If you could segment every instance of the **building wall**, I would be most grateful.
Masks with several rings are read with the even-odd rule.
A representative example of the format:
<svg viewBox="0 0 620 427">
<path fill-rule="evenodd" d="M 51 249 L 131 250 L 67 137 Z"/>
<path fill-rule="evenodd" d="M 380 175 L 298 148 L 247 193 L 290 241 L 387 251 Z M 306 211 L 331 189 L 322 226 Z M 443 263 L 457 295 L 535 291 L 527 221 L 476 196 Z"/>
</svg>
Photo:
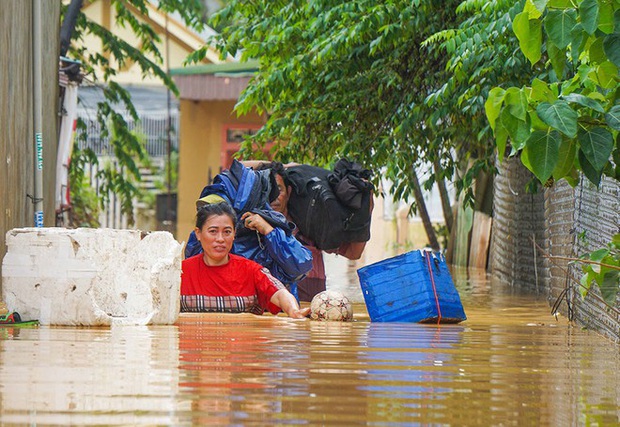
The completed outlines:
<svg viewBox="0 0 620 427">
<path fill-rule="evenodd" d="M 0 260 L 4 258 L 6 249 L 5 236 L 8 230 L 18 227 L 33 226 L 33 205 L 28 195 L 34 194 L 34 155 L 32 59 L 32 13 L 35 0 L 5 0 L 1 2 L 0 25 L 0 127 Z M 54 225 L 54 191 L 58 129 L 57 105 L 58 101 L 58 65 L 60 14 L 60 2 L 53 0 L 40 1 L 42 12 L 43 85 L 43 206 L 45 227 Z"/>
<path fill-rule="evenodd" d="M 195 202 L 204 186 L 220 171 L 222 142 L 225 137 L 225 130 L 227 126 L 233 125 L 246 126 L 261 126 L 264 122 L 263 117 L 256 114 L 239 117 L 232 112 L 236 101 L 191 101 L 182 99 L 180 103 L 180 115 L 179 170 L 178 192 L 177 223 L 176 236 L 179 241 L 186 241 L 188 235 L 194 228 L 196 211 Z"/>
</svg>

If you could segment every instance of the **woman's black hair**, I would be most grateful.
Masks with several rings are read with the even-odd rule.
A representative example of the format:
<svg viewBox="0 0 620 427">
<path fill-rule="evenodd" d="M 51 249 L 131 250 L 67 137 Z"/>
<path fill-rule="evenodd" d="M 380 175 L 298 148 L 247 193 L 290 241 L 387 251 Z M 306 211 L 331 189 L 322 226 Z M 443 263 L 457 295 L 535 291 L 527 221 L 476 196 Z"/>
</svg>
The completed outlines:
<svg viewBox="0 0 620 427">
<path fill-rule="evenodd" d="M 271 161 L 273 162 L 269 162 L 263 163 L 259 165 L 254 169 L 258 171 L 263 170 L 270 170 L 276 173 L 284 178 L 286 178 L 286 170 L 284 166 L 281 162 L 275 161 Z"/>
<path fill-rule="evenodd" d="M 200 207 L 197 212 L 196 219 L 196 228 L 201 229 L 204 224 L 210 217 L 215 216 L 225 215 L 230 217 L 232 221 L 234 230 L 236 226 L 237 218 L 235 212 L 231 206 L 226 202 L 220 202 L 216 203 L 206 204 Z"/>
<path fill-rule="evenodd" d="M 269 203 L 273 202 L 279 195 L 279 191 L 276 180 L 275 175 L 279 175 L 283 178 L 284 183 L 287 187 L 291 185 L 288 176 L 286 169 L 282 163 L 277 161 L 272 161 L 270 162 L 262 163 L 255 168 L 256 171 L 268 170 L 270 171 L 270 182 L 271 190 L 269 196 Z"/>
</svg>

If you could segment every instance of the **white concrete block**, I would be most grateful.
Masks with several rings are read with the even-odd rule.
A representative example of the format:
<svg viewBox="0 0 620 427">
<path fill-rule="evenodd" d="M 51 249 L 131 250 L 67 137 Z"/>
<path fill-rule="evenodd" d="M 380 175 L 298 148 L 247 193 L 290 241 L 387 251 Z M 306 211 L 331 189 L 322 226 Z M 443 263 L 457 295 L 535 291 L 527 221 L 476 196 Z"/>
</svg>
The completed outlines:
<svg viewBox="0 0 620 427">
<path fill-rule="evenodd" d="M 172 324 L 177 320 L 180 304 L 180 282 L 182 245 L 167 232 L 144 233 L 138 230 L 39 228 L 12 229 L 6 234 L 7 252 L 2 263 L 2 297 L 11 310 L 19 312 L 23 319 L 38 319 L 42 325 L 121 325 Z"/>
</svg>

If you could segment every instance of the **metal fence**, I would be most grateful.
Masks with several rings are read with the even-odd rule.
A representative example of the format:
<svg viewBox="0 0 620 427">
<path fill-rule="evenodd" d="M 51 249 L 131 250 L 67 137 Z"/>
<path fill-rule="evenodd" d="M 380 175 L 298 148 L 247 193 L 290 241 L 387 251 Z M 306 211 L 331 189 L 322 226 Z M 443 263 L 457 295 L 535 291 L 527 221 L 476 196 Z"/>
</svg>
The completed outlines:
<svg viewBox="0 0 620 427">
<path fill-rule="evenodd" d="M 173 150 L 178 150 L 179 111 L 175 109 L 168 112 L 167 110 L 157 111 L 139 112 L 140 118 L 138 122 L 134 121 L 128 113 L 123 114 L 128 126 L 129 130 L 144 138 L 147 152 L 152 158 L 165 157 L 168 152 L 168 126 L 170 126 L 170 142 Z M 79 112 L 79 116 L 84 122 L 86 126 L 86 137 L 84 140 L 80 139 L 79 149 L 90 148 L 99 156 L 109 156 L 113 153 L 109 137 L 103 137 L 101 133 L 101 124 L 97 121 L 95 112 L 91 110 L 84 110 Z M 78 136 L 81 136 L 84 131 L 78 129 Z"/>
<path fill-rule="evenodd" d="M 142 180 L 139 184 L 144 190 L 155 192 L 154 183 L 160 176 L 163 181 L 164 167 L 168 153 L 168 127 L 170 127 L 170 143 L 172 151 L 178 150 L 179 111 L 175 109 L 168 112 L 168 110 L 139 112 L 140 118 L 138 122 L 134 121 L 128 113 L 123 114 L 129 130 L 135 132 L 144 140 L 147 151 L 151 159 L 151 168 L 141 168 Z M 99 158 L 99 162 L 102 166 L 107 162 L 116 163 L 109 137 L 102 136 L 101 125 L 97 120 L 95 112 L 91 110 L 81 110 L 78 115 L 86 124 L 85 138 L 78 138 L 80 149 L 91 148 Z M 114 194 L 108 194 L 108 200 L 99 217 L 101 227 L 112 228 L 129 228 L 129 223 L 127 216 L 122 213 L 120 199 Z M 87 172 L 90 178 L 91 185 L 101 198 L 101 184 L 97 178 L 98 167 L 92 165 Z M 143 207 L 138 200 L 134 200 L 134 217 L 138 217 L 136 210 Z M 79 135 L 85 130 L 77 130 Z M 134 223 L 134 227 L 141 226 Z"/>
</svg>

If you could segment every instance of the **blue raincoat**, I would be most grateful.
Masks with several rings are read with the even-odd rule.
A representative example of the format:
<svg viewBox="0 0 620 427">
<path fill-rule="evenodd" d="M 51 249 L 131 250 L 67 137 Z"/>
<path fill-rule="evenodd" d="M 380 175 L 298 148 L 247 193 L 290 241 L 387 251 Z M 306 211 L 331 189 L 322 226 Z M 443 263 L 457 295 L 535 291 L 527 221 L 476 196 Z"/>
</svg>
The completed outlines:
<svg viewBox="0 0 620 427">
<path fill-rule="evenodd" d="M 232 253 L 236 254 L 255 261 L 268 269 L 272 275 L 289 287 L 292 293 L 297 297 L 297 291 L 296 282 L 304 278 L 312 267 L 312 252 L 305 247 L 292 235 L 296 225 L 287 221 L 284 215 L 272 209 L 269 203 L 270 193 L 275 185 L 270 182 L 270 170 L 255 171 L 234 160 L 230 169 L 222 172 L 214 178 L 213 184 L 207 186 L 201 191 L 200 199 L 210 194 L 216 194 L 224 198 L 234 209 L 238 219 L 235 239 L 233 244 Z M 274 230 L 266 235 L 262 235 L 254 230 L 246 228 L 240 218 L 246 212 L 251 212 L 260 215 L 273 226 Z M 185 251 L 186 258 L 202 252 L 202 248 L 193 231 L 188 240 Z"/>
</svg>

